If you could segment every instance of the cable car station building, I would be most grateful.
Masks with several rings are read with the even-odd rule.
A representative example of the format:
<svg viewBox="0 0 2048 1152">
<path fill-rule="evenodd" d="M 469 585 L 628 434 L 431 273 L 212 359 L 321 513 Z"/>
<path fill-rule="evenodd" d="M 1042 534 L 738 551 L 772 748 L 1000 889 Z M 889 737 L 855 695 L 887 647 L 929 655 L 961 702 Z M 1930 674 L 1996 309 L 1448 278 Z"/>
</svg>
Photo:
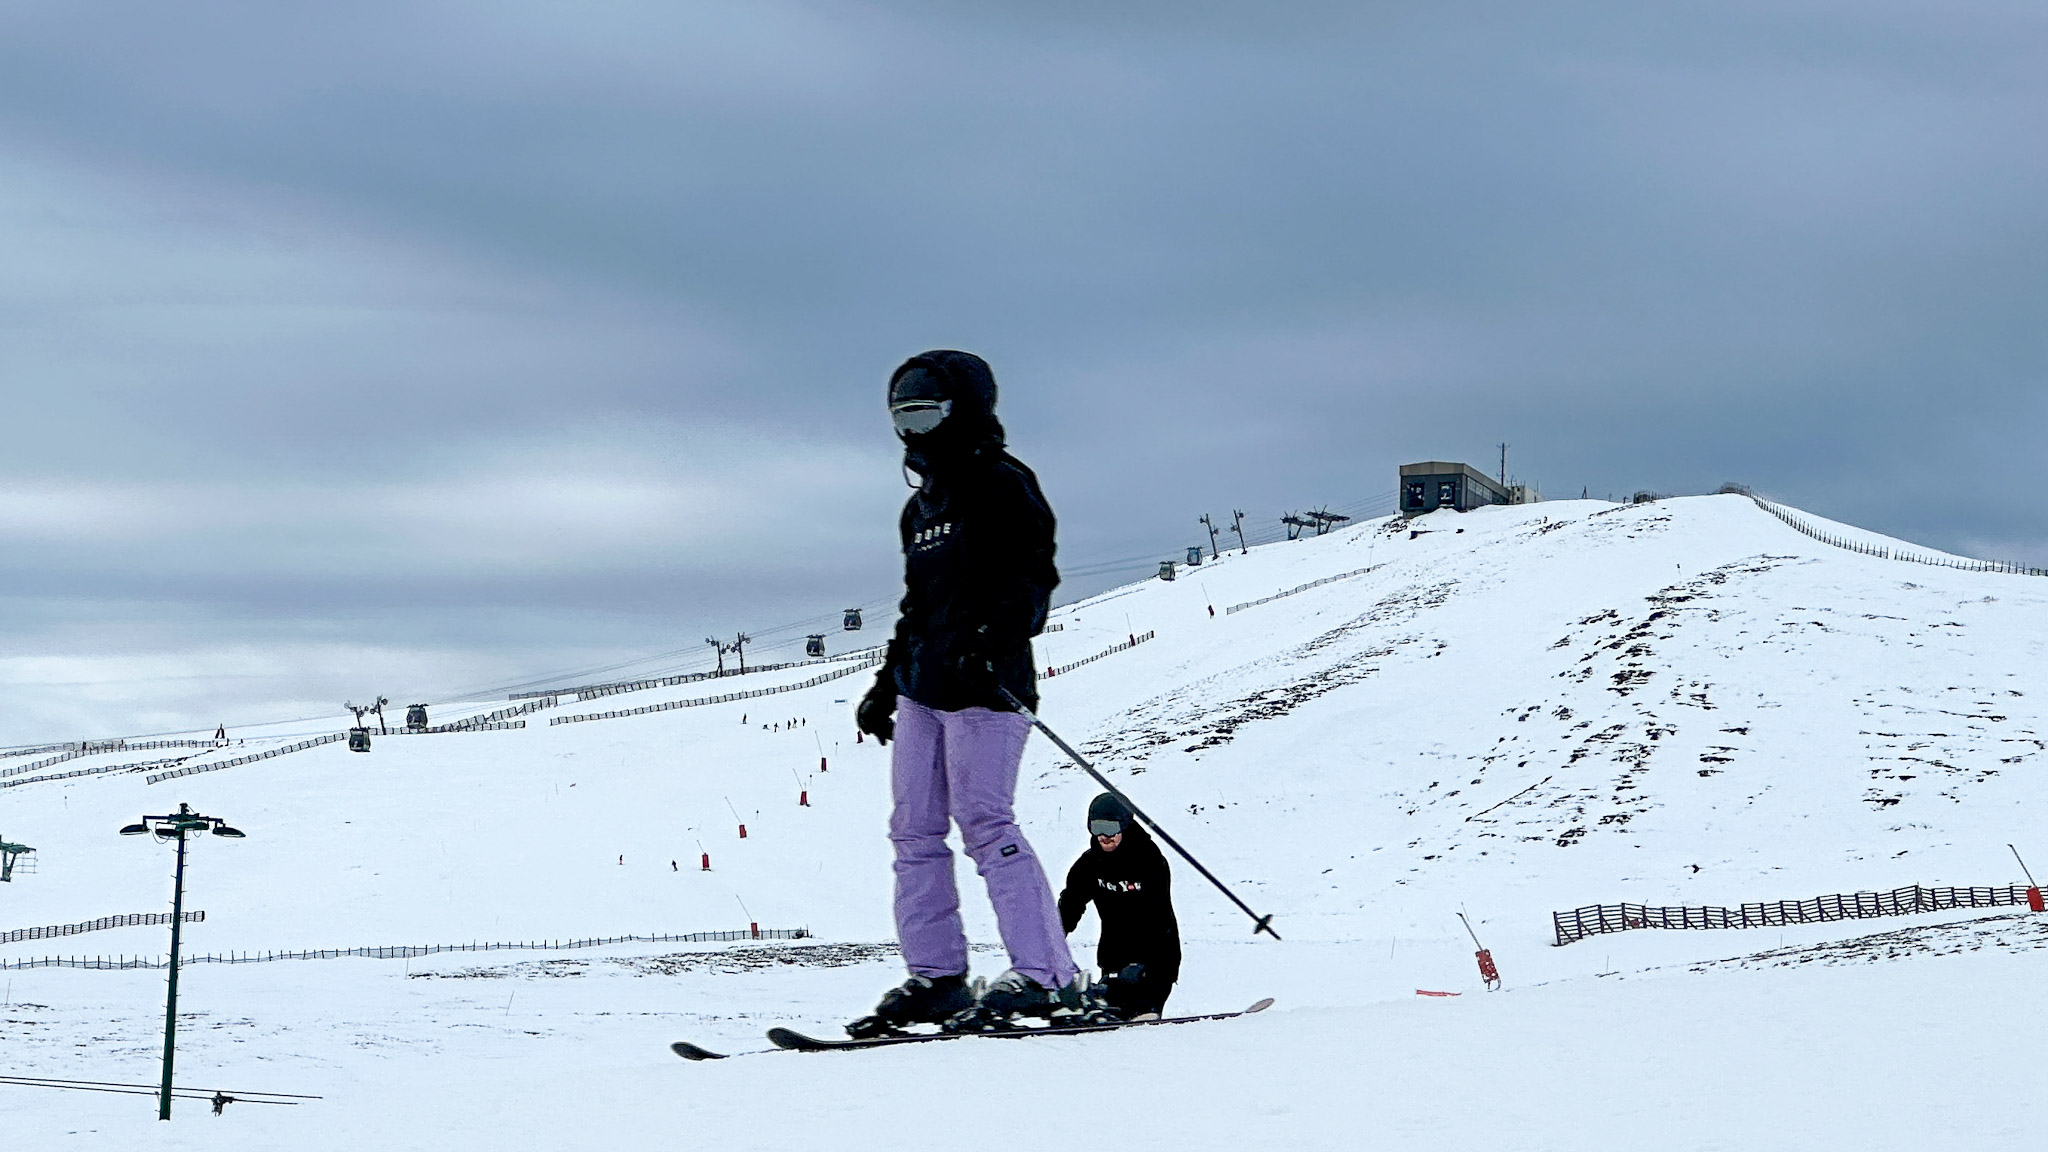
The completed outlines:
<svg viewBox="0 0 2048 1152">
<path fill-rule="evenodd" d="M 1399 470 L 1399 510 L 1404 517 L 1424 514 L 1443 507 L 1462 512 L 1494 504 L 1521 503 L 1498 482 L 1466 464 L 1456 462 L 1428 461 L 1402 465 Z"/>
</svg>

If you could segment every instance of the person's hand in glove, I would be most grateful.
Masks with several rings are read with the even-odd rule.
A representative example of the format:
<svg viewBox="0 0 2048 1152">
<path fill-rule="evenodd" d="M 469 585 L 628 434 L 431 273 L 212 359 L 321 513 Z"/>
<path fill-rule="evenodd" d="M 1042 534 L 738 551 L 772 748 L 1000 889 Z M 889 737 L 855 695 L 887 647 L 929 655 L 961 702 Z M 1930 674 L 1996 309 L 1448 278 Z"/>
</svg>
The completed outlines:
<svg viewBox="0 0 2048 1152">
<path fill-rule="evenodd" d="M 991 648 L 985 624 L 963 639 L 959 650 L 952 658 L 953 672 L 960 683 L 971 688 L 980 689 L 992 687 L 997 680 L 990 652 Z"/>
<path fill-rule="evenodd" d="M 879 683 L 865 695 L 856 708 L 856 725 L 859 730 L 875 738 L 879 744 L 886 746 L 894 736 L 894 714 L 896 709 L 897 697 L 894 686 Z"/>
</svg>

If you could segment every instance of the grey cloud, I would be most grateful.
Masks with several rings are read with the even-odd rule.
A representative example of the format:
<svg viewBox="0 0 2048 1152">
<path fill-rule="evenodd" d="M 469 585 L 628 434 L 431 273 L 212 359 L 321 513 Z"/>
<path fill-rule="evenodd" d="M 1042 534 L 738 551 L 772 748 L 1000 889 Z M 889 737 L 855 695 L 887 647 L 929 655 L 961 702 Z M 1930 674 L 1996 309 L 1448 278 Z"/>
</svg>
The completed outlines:
<svg viewBox="0 0 2048 1152">
<path fill-rule="evenodd" d="M 2048 520 L 2025 494 L 2042 486 L 2048 160 L 2035 139 L 2048 102 L 2048 20 L 2028 5 L 1427 5 L 727 4 L 18 7 L 0 19 L 0 137 L 13 145 L 0 198 L 0 377 L 23 436 L 0 470 L 18 493 L 152 491 L 161 530 L 57 540 L 0 525 L 9 585 L 38 596 L 69 589 L 106 613 L 135 596 L 259 638 L 295 618 L 391 620 L 409 604 L 440 607 L 410 624 L 488 649 L 491 620 L 517 618 L 566 652 L 613 651 L 757 611 L 781 619 L 890 581 L 889 509 L 902 496 L 876 401 L 887 368 L 922 346 L 970 346 L 996 364 L 1015 446 L 1044 475 L 1074 564 L 1193 540 L 1200 511 L 1277 510 L 1382 494 L 1401 459 L 1512 450 L 1510 467 L 1555 494 L 1696 490 L 1736 478 L 1828 515 L 1942 546 L 2048 559 Z M 122 546 L 198 518 L 217 527 L 219 549 L 161 543 L 147 567 Z M 550 490 L 592 530 L 550 556 L 551 520 L 517 510 Z M 1959 458 L 1988 470 L 1965 500 L 1948 473 Z M 581 615 L 600 586 L 617 612 Z M 663 500 L 698 503 L 693 530 Z"/>
</svg>

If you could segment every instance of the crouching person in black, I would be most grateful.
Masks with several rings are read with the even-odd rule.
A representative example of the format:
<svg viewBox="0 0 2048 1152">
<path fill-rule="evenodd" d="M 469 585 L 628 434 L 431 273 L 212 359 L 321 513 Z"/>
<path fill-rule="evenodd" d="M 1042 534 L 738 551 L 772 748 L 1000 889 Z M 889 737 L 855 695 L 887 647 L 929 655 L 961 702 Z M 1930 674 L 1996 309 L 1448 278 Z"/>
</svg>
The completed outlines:
<svg viewBox="0 0 2048 1152">
<path fill-rule="evenodd" d="M 1126 1020 L 1157 1018 L 1180 974 L 1181 950 L 1177 921 L 1172 907 L 1168 864 L 1157 845 L 1114 793 L 1103 793 L 1091 803 L 1088 814 L 1092 845 L 1071 865 L 1058 903 L 1064 931 L 1072 933 L 1090 902 L 1096 907 L 1102 925 L 1096 962 L 1104 973 L 1106 998 L 1113 1011 Z"/>
</svg>

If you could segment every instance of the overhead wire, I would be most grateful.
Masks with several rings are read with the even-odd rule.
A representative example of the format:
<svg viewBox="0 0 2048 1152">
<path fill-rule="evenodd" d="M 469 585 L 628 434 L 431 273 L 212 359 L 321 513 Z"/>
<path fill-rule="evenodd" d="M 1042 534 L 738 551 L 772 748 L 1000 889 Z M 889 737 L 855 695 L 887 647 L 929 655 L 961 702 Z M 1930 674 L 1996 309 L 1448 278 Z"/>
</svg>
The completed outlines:
<svg viewBox="0 0 2048 1152">
<path fill-rule="evenodd" d="M 525 676 L 516 681 L 441 692 L 415 693 L 415 698 L 438 697 L 446 703 L 480 701 L 551 686 L 591 682 L 597 678 L 638 669 L 640 676 L 616 676 L 618 682 L 708 670 L 717 666 L 717 656 L 704 653 L 705 644 L 700 644 L 622 660 Z M 1086 558 L 1061 568 L 1062 579 L 1076 584 L 1098 577 L 1150 570 L 1160 563 L 1160 551 L 1103 558 Z M 840 630 L 841 613 L 814 615 L 747 632 L 749 643 L 784 640 Z M 1273 543 L 1289 537 L 1279 514 L 1270 512 L 1246 517 L 1241 542 L 1246 547 Z M 1393 512 L 1398 498 L 1384 494 L 1324 507 L 1342 512 L 1356 520 Z M 861 611 L 864 625 L 892 625 L 896 594 L 875 596 L 850 607 Z M 238 728 L 266 727 L 326 720 L 323 715 L 247 723 Z M 1218 523 L 1215 542 L 1220 552 L 1224 541 L 1239 534 L 1229 522 Z M 119 739 L 140 739 L 206 732 L 198 728 L 151 733 Z M 1062 605 L 1095 596 L 1106 589 L 1076 590 L 1076 596 Z M 1188 545 L 1163 549 L 1169 558 Z"/>
</svg>

